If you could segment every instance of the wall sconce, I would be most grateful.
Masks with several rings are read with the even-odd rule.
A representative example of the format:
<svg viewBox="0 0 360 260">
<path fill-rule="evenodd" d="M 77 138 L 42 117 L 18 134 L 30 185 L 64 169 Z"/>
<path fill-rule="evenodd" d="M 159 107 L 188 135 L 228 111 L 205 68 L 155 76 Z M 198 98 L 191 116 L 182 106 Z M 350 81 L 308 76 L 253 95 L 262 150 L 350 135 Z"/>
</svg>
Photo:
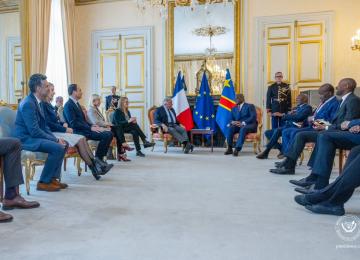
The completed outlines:
<svg viewBox="0 0 360 260">
<path fill-rule="evenodd" d="M 351 42 L 352 40 L 351 49 L 354 50 L 359 50 L 360 52 L 360 29 L 358 30 L 356 35 L 352 37 Z"/>
</svg>

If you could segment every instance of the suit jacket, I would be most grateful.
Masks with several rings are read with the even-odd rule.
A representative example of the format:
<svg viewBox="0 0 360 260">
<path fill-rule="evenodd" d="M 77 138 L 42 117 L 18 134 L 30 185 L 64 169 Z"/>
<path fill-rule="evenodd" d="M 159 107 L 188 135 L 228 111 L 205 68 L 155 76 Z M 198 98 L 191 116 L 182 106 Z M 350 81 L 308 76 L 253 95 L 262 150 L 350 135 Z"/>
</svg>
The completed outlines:
<svg viewBox="0 0 360 260">
<path fill-rule="evenodd" d="M 41 112 L 35 96 L 31 92 L 20 104 L 17 113 L 15 123 L 16 128 L 15 131 L 15 137 L 21 140 L 23 149 L 31 151 L 36 151 L 39 147 L 42 142 L 42 139 L 49 140 L 57 143 L 57 138 L 53 135 L 51 131 L 47 125 L 45 115 Z"/>
<path fill-rule="evenodd" d="M 286 126 L 294 126 L 293 123 L 294 122 L 301 122 L 303 126 L 307 126 L 308 124 L 308 117 L 312 115 L 312 107 L 308 104 L 301 104 L 296 107 L 294 113 L 289 113 L 283 116 L 282 119 L 285 123 Z"/>
<path fill-rule="evenodd" d="M 158 125 L 165 124 L 167 126 L 169 125 L 168 121 L 168 117 L 166 112 L 164 106 L 162 106 L 158 108 L 157 109 L 155 112 L 154 123 Z M 173 114 L 176 121 L 176 124 L 179 124 L 178 120 L 176 118 L 176 113 L 174 109 L 172 107 L 170 110 Z"/>
<path fill-rule="evenodd" d="M 66 128 L 60 123 L 58 116 L 55 111 L 55 109 L 50 103 L 44 102 L 42 105 L 44 112 L 46 120 L 47 125 L 53 133 L 54 132 L 60 132 L 64 133 L 66 132 Z"/>
<path fill-rule="evenodd" d="M 341 123 L 345 121 L 350 121 L 354 119 L 360 118 L 360 98 L 358 97 L 353 93 L 351 93 L 346 99 L 342 105 L 339 108 L 334 118 L 331 123 L 333 125 L 329 128 L 332 129 L 341 129 Z"/>
<path fill-rule="evenodd" d="M 291 91 L 289 85 L 285 83 L 281 83 L 280 85 L 285 91 L 286 89 L 286 95 L 285 100 L 280 102 L 278 99 L 279 98 L 278 96 L 279 86 L 276 82 L 268 87 L 266 103 L 266 108 L 270 110 L 273 114 L 275 112 L 286 113 L 291 110 Z"/>
<path fill-rule="evenodd" d="M 85 114 L 83 113 L 82 109 L 78 107 L 76 103 L 71 99 L 69 99 L 64 106 L 64 115 L 65 119 L 69 126 L 73 129 L 75 133 L 85 135 L 85 136 L 91 134 L 91 124 L 89 124 L 86 120 Z"/>
<path fill-rule="evenodd" d="M 245 122 L 246 125 L 256 124 L 257 126 L 257 118 L 256 109 L 254 105 L 253 104 L 245 103 L 244 103 L 240 111 L 238 106 L 236 106 L 232 109 L 231 114 L 232 120 L 235 121 Z"/>
<path fill-rule="evenodd" d="M 339 100 L 334 96 L 329 101 L 324 104 L 321 108 L 314 116 L 314 120 L 318 120 L 320 119 L 324 120 L 328 122 L 331 122 L 334 118 L 336 114 L 340 104 Z"/>
<path fill-rule="evenodd" d="M 107 125 L 106 121 L 103 115 L 102 114 L 96 107 L 90 106 L 87 112 L 88 119 L 91 124 L 97 125 L 101 127 L 106 127 Z"/>
<path fill-rule="evenodd" d="M 113 116 L 112 123 L 113 125 L 125 127 L 129 125 L 128 121 L 125 116 L 125 113 L 121 110 L 119 108 L 117 109 L 116 109 Z M 129 110 L 128 113 L 128 117 L 131 118 L 131 114 Z"/>
<path fill-rule="evenodd" d="M 113 98 L 117 100 L 116 102 L 114 102 L 115 109 L 116 108 L 117 108 L 119 98 L 120 100 L 120 96 L 116 95 L 108 95 L 110 96 L 106 96 L 105 101 L 105 105 L 106 111 L 111 107 L 112 103 L 113 102 L 111 102 Z"/>
</svg>

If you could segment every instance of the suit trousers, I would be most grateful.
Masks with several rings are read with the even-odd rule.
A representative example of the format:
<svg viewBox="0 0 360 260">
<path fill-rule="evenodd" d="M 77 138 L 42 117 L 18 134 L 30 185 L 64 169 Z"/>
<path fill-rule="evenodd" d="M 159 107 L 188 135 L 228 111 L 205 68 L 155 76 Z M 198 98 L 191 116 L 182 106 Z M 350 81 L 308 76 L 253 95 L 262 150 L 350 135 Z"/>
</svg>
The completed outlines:
<svg viewBox="0 0 360 260">
<path fill-rule="evenodd" d="M 24 183 L 23 178 L 22 172 L 21 157 L 21 143 L 19 139 L 13 138 L 0 138 L 0 156 L 4 158 L 4 166 L 3 164 L 4 174 L 5 185 L 7 189 L 8 188 L 16 187 Z"/>
<path fill-rule="evenodd" d="M 189 140 L 186 130 L 180 126 L 175 124 L 176 125 L 170 126 L 168 128 L 168 132 L 177 140 L 181 143 L 188 142 Z"/>
<path fill-rule="evenodd" d="M 336 149 L 344 149 L 349 150 L 356 146 L 360 145 L 360 134 L 351 133 L 347 131 L 334 130 L 332 131 L 327 131 L 319 135 L 317 143 L 317 153 L 315 159 L 314 166 L 312 170 L 312 173 L 323 177 L 329 179 L 330 177 L 336 153 Z"/>
<path fill-rule="evenodd" d="M 271 118 L 272 129 L 277 129 L 275 128 L 282 127 L 284 125 L 284 121 L 281 120 L 281 117 L 273 116 Z"/>
<path fill-rule="evenodd" d="M 113 138 L 113 135 L 111 131 L 106 131 L 98 133 L 93 131 L 92 131 L 84 136 L 91 140 L 100 141 L 97 148 L 95 155 L 97 157 L 102 160 L 104 156 L 106 156 L 108 150 Z"/>
<path fill-rule="evenodd" d="M 239 136 L 236 143 L 235 148 L 240 151 L 242 148 L 245 141 L 245 138 L 248 133 L 256 133 L 257 129 L 257 125 L 255 124 L 250 124 L 242 127 L 231 126 L 229 129 L 227 140 L 229 147 L 233 147 L 233 138 L 236 133 L 239 133 Z"/>
<path fill-rule="evenodd" d="M 50 183 L 54 177 L 55 178 L 60 179 L 61 175 L 61 168 L 64 157 L 66 151 L 66 147 L 56 142 L 44 139 L 41 139 L 41 142 L 39 148 L 35 151 L 33 152 L 40 152 L 47 153 L 48 155 L 47 159 L 44 166 L 42 173 L 41 172 L 40 182 L 46 183 Z"/>
<path fill-rule="evenodd" d="M 297 160 L 300 156 L 306 144 L 307 143 L 311 142 L 312 143 L 316 143 L 318 135 L 320 132 L 316 130 L 312 130 L 308 131 L 302 132 L 296 134 L 295 137 L 293 144 L 289 150 L 285 155 L 296 162 Z"/>
<path fill-rule="evenodd" d="M 141 149 L 140 142 L 140 137 L 144 144 L 146 140 L 146 136 L 145 135 L 137 123 L 131 123 L 124 127 L 124 132 L 132 134 L 135 146 L 137 151 L 140 151 Z"/>
<path fill-rule="evenodd" d="M 355 146 L 351 151 L 346 162 L 342 175 L 338 177 L 335 181 L 326 187 L 314 193 L 306 195 L 307 199 L 314 204 L 326 201 L 334 205 L 342 205 L 348 201 L 351 197 L 355 189 L 360 186 L 360 146 Z"/>
</svg>

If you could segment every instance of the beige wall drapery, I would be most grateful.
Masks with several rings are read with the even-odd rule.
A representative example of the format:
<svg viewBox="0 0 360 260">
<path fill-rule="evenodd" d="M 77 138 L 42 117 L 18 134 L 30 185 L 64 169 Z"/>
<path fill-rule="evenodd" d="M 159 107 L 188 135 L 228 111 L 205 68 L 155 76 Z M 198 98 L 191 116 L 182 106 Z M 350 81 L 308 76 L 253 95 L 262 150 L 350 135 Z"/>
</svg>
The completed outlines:
<svg viewBox="0 0 360 260">
<path fill-rule="evenodd" d="M 66 67 L 67 73 L 67 78 L 68 84 L 74 83 L 75 81 L 74 65 L 75 61 L 74 48 L 74 29 L 75 1 L 73 0 L 61 0 L 61 11 L 63 27 L 64 39 Z"/>
<path fill-rule="evenodd" d="M 50 21 L 51 5 L 51 0 L 20 0 L 20 15 L 21 35 L 21 39 L 23 67 L 23 76 L 25 84 L 24 92 L 25 96 L 29 91 L 27 86 L 27 82 L 30 76 L 34 73 L 40 73 L 45 74 L 46 70 L 48 51 Z"/>
</svg>

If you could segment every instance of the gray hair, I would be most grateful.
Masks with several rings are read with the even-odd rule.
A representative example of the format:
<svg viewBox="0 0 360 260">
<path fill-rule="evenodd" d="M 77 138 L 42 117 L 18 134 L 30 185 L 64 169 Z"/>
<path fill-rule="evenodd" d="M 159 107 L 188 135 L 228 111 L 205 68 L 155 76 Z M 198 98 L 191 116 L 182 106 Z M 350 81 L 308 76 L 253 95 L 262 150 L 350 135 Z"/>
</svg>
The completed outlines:
<svg viewBox="0 0 360 260">
<path fill-rule="evenodd" d="M 100 96 L 97 94 L 92 94 L 89 100 L 89 105 L 90 107 L 95 106 L 93 104 L 95 100 L 99 99 L 100 101 Z"/>
<path fill-rule="evenodd" d="M 172 98 L 170 97 L 166 97 L 165 99 L 164 97 L 163 104 L 164 104 L 172 100 Z"/>
</svg>

